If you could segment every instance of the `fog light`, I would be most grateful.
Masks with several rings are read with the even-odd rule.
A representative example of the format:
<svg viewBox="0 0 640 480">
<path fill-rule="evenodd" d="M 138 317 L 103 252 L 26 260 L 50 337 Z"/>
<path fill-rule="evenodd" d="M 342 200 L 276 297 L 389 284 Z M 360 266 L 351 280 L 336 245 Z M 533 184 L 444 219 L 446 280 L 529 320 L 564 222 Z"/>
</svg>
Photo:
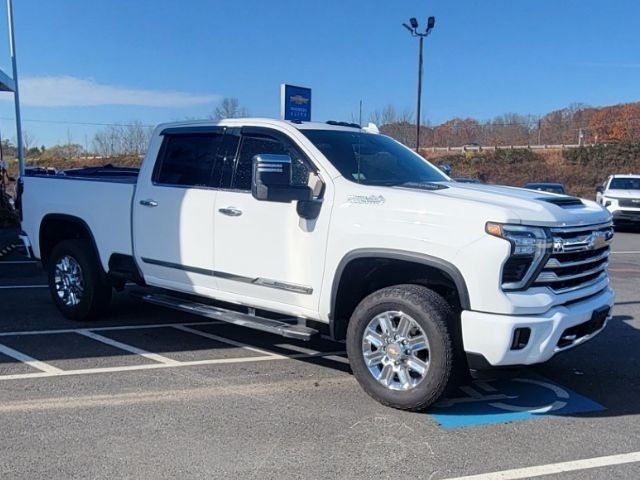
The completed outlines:
<svg viewBox="0 0 640 480">
<path fill-rule="evenodd" d="M 530 328 L 517 328 L 514 332 L 514 334 L 511 346 L 511 350 L 520 350 L 525 348 L 528 343 L 530 338 L 531 332 Z"/>
</svg>

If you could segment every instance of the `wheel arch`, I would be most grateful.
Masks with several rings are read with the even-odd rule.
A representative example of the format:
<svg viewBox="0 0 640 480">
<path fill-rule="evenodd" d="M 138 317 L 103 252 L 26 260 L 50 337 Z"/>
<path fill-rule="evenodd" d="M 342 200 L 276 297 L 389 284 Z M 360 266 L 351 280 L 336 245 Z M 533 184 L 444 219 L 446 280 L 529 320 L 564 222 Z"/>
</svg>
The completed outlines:
<svg viewBox="0 0 640 480">
<path fill-rule="evenodd" d="M 471 309 L 467 286 L 463 276 L 456 266 L 445 260 L 425 254 L 392 249 L 357 249 L 346 254 L 338 264 L 332 285 L 329 317 L 331 336 L 336 339 L 344 339 L 350 315 L 362 298 L 377 289 L 399 283 L 415 283 L 431 287 L 436 286 L 446 287 L 446 282 L 455 291 L 457 308 L 461 310 Z M 349 283 L 352 273 L 363 274 L 354 285 Z M 374 279 L 371 285 L 367 285 L 367 276 Z"/>
<path fill-rule="evenodd" d="M 52 213 L 44 216 L 40 223 L 39 234 L 39 242 L 40 260 L 44 263 L 46 263 L 51 253 L 57 244 L 65 240 L 78 239 L 85 239 L 90 242 L 94 253 L 102 271 L 99 252 L 94 236 L 88 224 L 81 218 L 76 216 L 65 214 Z"/>
</svg>

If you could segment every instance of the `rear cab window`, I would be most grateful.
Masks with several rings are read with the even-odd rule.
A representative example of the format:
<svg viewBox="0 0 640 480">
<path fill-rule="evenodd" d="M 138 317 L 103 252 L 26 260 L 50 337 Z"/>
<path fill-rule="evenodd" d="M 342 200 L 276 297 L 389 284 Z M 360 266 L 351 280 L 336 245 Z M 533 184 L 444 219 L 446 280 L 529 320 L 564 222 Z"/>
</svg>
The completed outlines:
<svg viewBox="0 0 640 480">
<path fill-rule="evenodd" d="M 152 178 L 154 184 L 158 185 L 184 187 L 211 187 L 213 169 L 217 159 L 218 151 L 222 143 L 223 132 L 215 133 L 188 133 L 173 133 L 164 135 L 163 143 L 155 166 Z"/>
</svg>

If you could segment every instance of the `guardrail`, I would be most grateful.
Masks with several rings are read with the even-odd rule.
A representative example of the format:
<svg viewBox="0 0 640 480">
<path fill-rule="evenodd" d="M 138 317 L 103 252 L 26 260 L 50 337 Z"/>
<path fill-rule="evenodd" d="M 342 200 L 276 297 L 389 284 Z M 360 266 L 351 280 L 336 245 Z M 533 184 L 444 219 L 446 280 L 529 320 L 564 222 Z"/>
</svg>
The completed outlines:
<svg viewBox="0 0 640 480">
<path fill-rule="evenodd" d="M 584 145 L 575 144 L 557 144 L 553 145 L 549 144 L 550 145 L 508 145 L 498 146 L 500 145 L 490 146 L 471 145 L 452 147 L 423 147 L 420 149 L 429 152 L 454 152 L 483 151 L 508 150 L 520 149 L 541 150 L 560 150 L 584 147 L 592 147 L 597 144 L 582 144 Z M 599 145 L 607 145 L 605 144 L 598 144 Z"/>
</svg>

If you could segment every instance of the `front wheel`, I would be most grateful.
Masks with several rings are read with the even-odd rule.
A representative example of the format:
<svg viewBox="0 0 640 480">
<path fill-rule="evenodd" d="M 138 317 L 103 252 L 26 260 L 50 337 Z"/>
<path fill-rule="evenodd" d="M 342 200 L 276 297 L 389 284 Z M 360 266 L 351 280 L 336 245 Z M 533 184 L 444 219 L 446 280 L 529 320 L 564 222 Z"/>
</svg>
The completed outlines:
<svg viewBox="0 0 640 480">
<path fill-rule="evenodd" d="M 347 350 L 352 370 L 359 383 L 368 394 L 383 404 L 399 409 L 416 411 L 422 410 L 438 400 L 445 390 L 452 375 L 454 353 L 449 325 L 453 315 L 450 307 L 442 297 L 426 287 L 408 284 L 389 287 L 373 293 L 362 300 L 353 313 L 347 330 Z"/>
<path fill-rule="evenodd" d="M 89 320 L 98 316 L 107 308 L 112 296 L 112 288 L 104 279 L 98 261 L 91 244 L 85 240 L 65 240 L 58 244 L 53 250 L 48 262 L 47 271 L 50 291 L 54 302 L 62 314 L 69 319 L 80 321 Z"/>
</svg>

